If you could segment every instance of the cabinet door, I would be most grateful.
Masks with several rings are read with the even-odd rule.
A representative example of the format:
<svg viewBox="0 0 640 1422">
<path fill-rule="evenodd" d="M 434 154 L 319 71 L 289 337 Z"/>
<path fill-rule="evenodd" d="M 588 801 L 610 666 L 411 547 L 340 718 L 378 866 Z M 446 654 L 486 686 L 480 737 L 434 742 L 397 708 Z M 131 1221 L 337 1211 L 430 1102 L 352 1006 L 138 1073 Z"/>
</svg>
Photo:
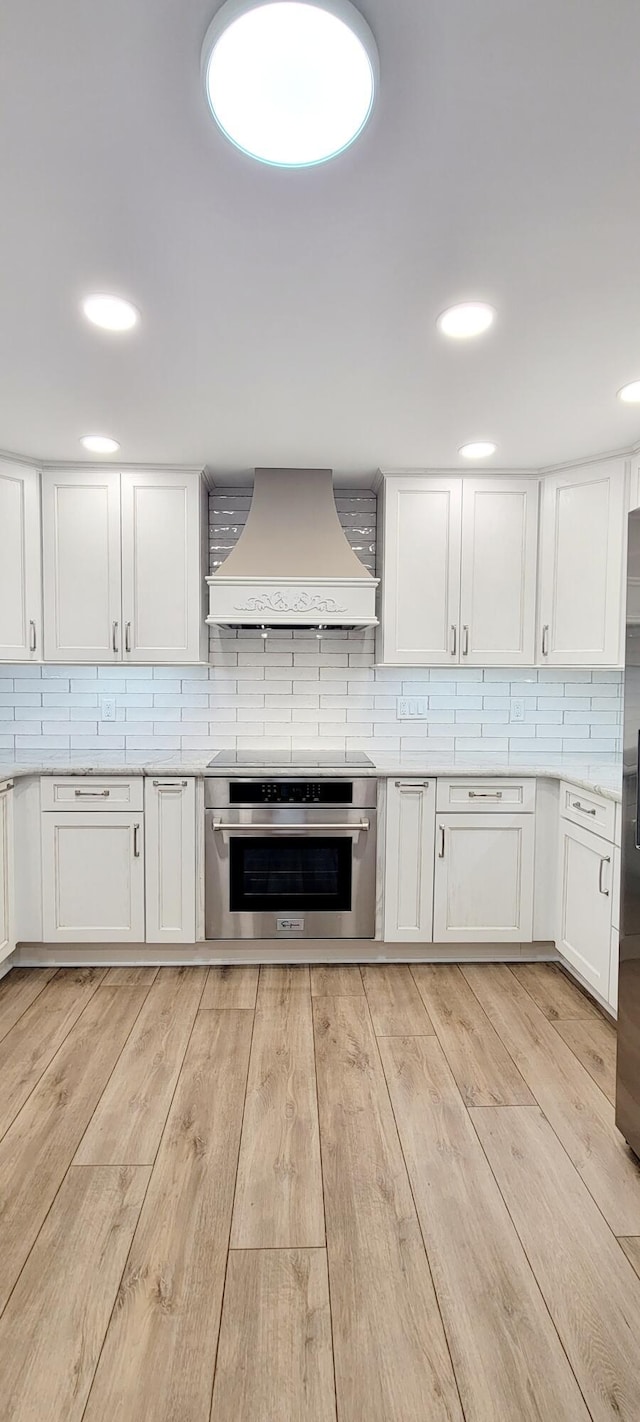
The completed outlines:
<svg viewBox="0 0 640 1422">
<path fill-rule="evenodd" d="M 48 473 L 43 477 L 43 530 L 45 659 L 51 661 L 108 663 L 121 660 L 120 483 L 120 473 L 111 469 L 96 471 L 71 471 Z"/>
<path fill-rule="evenodd" d="M 198 662 L 200 654 L 202 589 L 200 537 L 200 479 L 194 473 L 140 472 L 122 474 L 122 571 L 124 638 L 124 659 L 139 662 Z"/>
<path fill-rule="evenodd" d="M 434 942 L 530 942 L 532 938 L 535 817 L 529 814 L 518 815 L 462 813 L 438 815 L 436 825 L 435 891 L 434 908 Z"/>
<path fill-rule="evenodd" d="M 38 661 L 42 656 L 39 476 L 37 470 L 0 460 L 0 529 L 2 533 L 2 555 L 0 559 L 0 660 L 14 662 Z"/>
<path fill-rule="evenodd" d="M 195 779 L 171 779 L 155 780 L 145 779 L 145 832 L 146 942 L 195 942 L 196 853 L 195 838 Z"/>
<path fill-rule="evenodd" d="M 501 480 L 465 478 L 463 482 L 462 527 L 462 561 L 460 627 L 461 663 L 477 665 L 533 665 L 535 657 L 536 572 L 539 486 L 537 480 L 505 477 Z"/>
<path fill-rule="evenodd" d="M 611 900 L 613 845 L 562 819 L 560 825 L 560 840 L 561 852 L 559 882 L 560 901 L 559 905 L 557 946 L 560 953 L 577 971 L 607 1001 L 609 994 L 611 939 Z"/>
<path fill-rule="evenodd" d="M 116 812 L 50 812 L 42 814 L 43 935 L 46 942 L 144 942 L 144 891 L 143 814 Z"/>
<path fill-rule="evenodd" d="M 389 478 L 385 483 L 383 534 L 382 630 L 382 661 L 387 664 L 416 665 L 445 665 L 459 661 L 459 622 L 461 499 L 462 482 L 459 476 Z"/>
<path fill-rule="evenodd" d="M 432 942 L 432 933 L 434 827 L 435 811 L 435 782 L 405 780 L 387 782 L 384 935 L 388 942 Z"/>
<path fill-rule="evenodd" d="M 4 960 L 13 950 L 15 946 L 13 927 L 13 846 L 12 819 L 12 788 L 0 789 L 0 961 Z"/>
<path fill-rule="evenodd" d="M 541 664 L 576 665 L 617 665 L 621 656 L 620 640 L 624 530 L 625 473 L 623 461 L 607 461 L 543 479 L 539 651 Z"/>
</svg>

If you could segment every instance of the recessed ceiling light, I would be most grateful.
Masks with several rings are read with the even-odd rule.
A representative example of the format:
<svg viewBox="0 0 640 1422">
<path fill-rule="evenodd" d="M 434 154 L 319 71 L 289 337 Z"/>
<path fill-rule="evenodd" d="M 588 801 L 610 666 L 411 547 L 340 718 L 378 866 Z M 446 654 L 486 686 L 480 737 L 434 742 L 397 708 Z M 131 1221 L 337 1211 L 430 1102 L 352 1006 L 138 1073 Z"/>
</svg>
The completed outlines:
<svg viewBox="0 0 640 1422">
<path fill-rule="evenodd" d="M 206 33 L 202 54 L 202 69 L 208 104 L 221 130 L 240 150 L 265 163 L 290 168 L 320 163 L 338 154 L 351 144 L 364 127 L 373 106 L 378 77 L 378 58 L 374 37 L 362 16 L 348 0 L 329 0 L 325 9 L 319 0 L 299 4 L 296 0 L 270 0 L 261 4 L 251 0 L 225 0 Z"/>
<path fill-rule="evenodd" d="M 102 435 L 93 434 L 82 437 L 80 441 L 84 448 L 93 453 L 100 454 L 108 454 L 116 452 L 120 447 L 119 443 L 112 438 Z"/>
<path fill-rule="evenodd" d="M 620 400 L 625 403 L 640 403 L 640 380 L 636 380 L 622 387 L 617 393 Z"/>
<path fill-rule="evenodd" d="M 440 331 L 448 336 L 459 339 L 469 338 L 481 334 L 489 328 L 495 319 L 495 311 L 493 307 L 485 303 L 479 302 L 467 302 L 452 306 L 441 313 L 436 323 Z"/>
<path fill-rule="evenodd" d="M 83 300 L 82 307 L 85 315 L 90 322 L 104 329 L 118 332 L 130 330 L 139 321 L 139 312 L 133 304 L 121 297 L 101 293 L 90 295 Z"/>
<path fill-rule="evenodd" d="M 495 443 L 483 441 L 477 441 L 465 444 L 459 448 L 459 454 L 468 459 L 483 459 L 495 453 L 497 447 Z"/>
</svg>

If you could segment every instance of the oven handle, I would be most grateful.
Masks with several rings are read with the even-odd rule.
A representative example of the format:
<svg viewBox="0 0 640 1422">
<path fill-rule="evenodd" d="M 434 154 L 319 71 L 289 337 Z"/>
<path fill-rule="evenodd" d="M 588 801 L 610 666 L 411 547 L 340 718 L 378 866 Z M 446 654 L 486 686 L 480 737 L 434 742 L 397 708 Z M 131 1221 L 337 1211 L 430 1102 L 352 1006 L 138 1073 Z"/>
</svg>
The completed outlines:
<svg viewBox="0 0 640 1422">
<path fill-rule="evenodd" d="M 369 830 L 370 824 L 369 819 L 364 819 L 350 824 L 340 823 L 324 823 L 292 822 L 288 824 L 274 824 L 268 823 L 240 824 L 214 820 L 213 825 L 214 831 L 232 831 L 236 833 L 264 834 L 273 833 L 289 833 L 293 831 L 314 832 L 341 832 L 350 833 Z"/>
</svg>

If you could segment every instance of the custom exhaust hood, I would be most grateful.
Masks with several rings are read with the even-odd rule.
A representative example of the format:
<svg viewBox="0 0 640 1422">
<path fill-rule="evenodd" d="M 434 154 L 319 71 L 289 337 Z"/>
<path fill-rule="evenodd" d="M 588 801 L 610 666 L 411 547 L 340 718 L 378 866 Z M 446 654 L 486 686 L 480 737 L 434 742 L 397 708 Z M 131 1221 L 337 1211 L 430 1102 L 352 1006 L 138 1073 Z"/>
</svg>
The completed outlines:
<svg viewBox="0 0 640 1422">
<path fill-rule="evenodd" d="M 333 491 L 331 469 L 278 469 L 256 468 L 254 490 L 247 523 L 237 543 L 218 570 L 206 580 L 209 588 L 209 624 L 242 627 L 360 627 L 376 625 L 375 600 L 379 580 L 372 577 L 349 545 L 339 521 Z"/>
</svg>

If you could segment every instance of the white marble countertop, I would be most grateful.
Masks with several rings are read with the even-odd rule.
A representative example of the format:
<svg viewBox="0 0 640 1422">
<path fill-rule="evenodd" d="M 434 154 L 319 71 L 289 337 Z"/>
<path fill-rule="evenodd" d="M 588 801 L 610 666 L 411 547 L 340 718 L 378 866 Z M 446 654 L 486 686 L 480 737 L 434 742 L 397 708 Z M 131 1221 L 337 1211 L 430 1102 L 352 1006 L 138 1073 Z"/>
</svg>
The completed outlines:
<svg viewBox="0 0 640 1422">
<path fill-rule="evenodd" d="M 554 757 L 538 762 L 495 756 L 483 763 L 464 757 L 455 759 L 415 754 L 403 757 L 382 757 L 371 767 L 354 767 L 351 771 L 343 764 L 325 765 L 321 768 L 301 764 L 290 767 L 275 765 L 272 775 L 305 775 L 316 780 L 330 775 L 375 776 L 388 779 L 397 776 L 462 776 L 485 777 L 526 776 L 569 781 L 582 789 L 594 791 L 615 801 L 621 801 L 622 765 L 619 759 L 589 762 L 579 757 Z M 208 763 L 215 751 L 198 756 L 178 753 L 151 758 L 147 752 L 123 757 L 105 752 L 86 755 L 43 754 L 37 757 L 0 762 L 0 781 L 38 775 L 132 775 L 229 776 L 235 773 L 244 777 L 264 777 L 265 771 L 259 767 L 239 767 L 235 772 L 227 766 L 211 767 Z"/>
</svg>

